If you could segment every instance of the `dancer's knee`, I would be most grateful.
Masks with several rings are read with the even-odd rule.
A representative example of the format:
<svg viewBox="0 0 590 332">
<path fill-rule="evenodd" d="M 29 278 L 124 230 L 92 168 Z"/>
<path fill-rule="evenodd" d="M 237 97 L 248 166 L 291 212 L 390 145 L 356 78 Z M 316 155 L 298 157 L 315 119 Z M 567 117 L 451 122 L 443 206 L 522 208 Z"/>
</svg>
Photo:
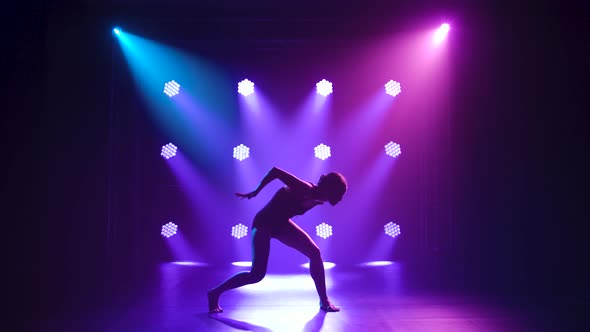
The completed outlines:
<svg viewBox="0 0 590 332">
<path fill-rule="evenodd" d="M 315 246 L 310 249 L 308 253 L 308 257 L 310 260 L 311 261 L 322 261 L 321 254 L 319 247 Z"/>
<path fill-rule="evenodd" d="M 250 278 L 252 283 L 257 283 L 264 279 L 266 272 L 264 271 L 259 271 L 255 270 L 248 273 L 250 274 Z"/>
</svg>

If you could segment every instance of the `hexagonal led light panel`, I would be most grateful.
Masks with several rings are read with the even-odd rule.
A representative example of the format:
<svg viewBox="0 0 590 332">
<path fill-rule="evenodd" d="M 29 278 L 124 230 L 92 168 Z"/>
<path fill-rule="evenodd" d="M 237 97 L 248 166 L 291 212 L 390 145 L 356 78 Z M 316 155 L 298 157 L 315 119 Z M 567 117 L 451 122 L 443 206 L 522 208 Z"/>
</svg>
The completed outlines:
<svg viewBox="0 0 590 332">
<path fill-rule="evenodd" d="M 233 157 L 238 160 L 241 161 L 249 157 L 249 148 L 246 146 L 242 144 L 240 144 L 240 145 L 233 148 Z"/>
<path fill-rule="evenodd" d="M 238 92 L 244 96 L 247 96 L 253 93 L 254 93 L 254 83 L 248 80 L 249 79 L 245 79 L 238 83 Z"/>
<path fill-rule="evenodd" d="M 385 84 L 385 90 L 387 94 L 392 96 L 394 97 L 401 93 L 401 84 L 398 82 L 391 80 Z"/>
<path fill-rule="evenodd" d="M 240 223 L 232 227 L 232 229 L 231 236 L 237 239 L 239 239 L 246 236 L 248 233 L 248 227 Z"/>
<path fill-rule="evenodd" d="M 169 159 L 175 156 L 177 151 L 177 147 L 173 144 L 171 143 L 167 143 L 169 144 L 163 145 L 161 151 L 161 156 L 165 158 L 165 159 Z"/>
<path fill-rule="evenodd" d="M 401 153 L 401 147 L 398 143 L 390 142 L 389 143 L 385 145 L 385 150 L 386 154 L 394 158 L 398 157 Z"/>
<path fill-rule="evenodd" d="M 324 79 L 323 80 L 317 83 L 316 85 L 316 89 L 317 93 L 325 97 L 332 93 L 333 91 L 332 83 Z"/>
<path fill-rule="evenodd" d="M 161 231 L 161 235 L 167 238 L 169 238 L 177 233 L 177 230 L 178 226 L 172 222 L 168 222 L 168 223 L 162 226 Z"/>
<path fill-rule="evenodd" d="M 172 97 L 178 94 L 179 94 L 180 86 L 178 83 L 173 80 L 166 83 L 165 84 L 163 92 L 170 97 Z"/>
<path fill-rule="evenodd" d="M 316 226 L 316 234 L 321 237 L 325 239 L 333 235 L 332 230 L 332 226 L 329 225 L 325 223 L 319 224 L 321 225 Z"/>
<path fill-rule="evenodd" d="M 388 222 L 384 227 L 385 234 L 394 238 L 400 235 L 401 233 L 400 226 L 395 223 L 391 222 Z"/>
<path fill-rule="evenodd" d="M 317 157 L 319 159 L 324 160 L 330 157 L 331 155 L 331 149 L 329 146 L 325 145 L 322 143 L 314 148 L 314 153 L 316 158 Z"/>
</svg>

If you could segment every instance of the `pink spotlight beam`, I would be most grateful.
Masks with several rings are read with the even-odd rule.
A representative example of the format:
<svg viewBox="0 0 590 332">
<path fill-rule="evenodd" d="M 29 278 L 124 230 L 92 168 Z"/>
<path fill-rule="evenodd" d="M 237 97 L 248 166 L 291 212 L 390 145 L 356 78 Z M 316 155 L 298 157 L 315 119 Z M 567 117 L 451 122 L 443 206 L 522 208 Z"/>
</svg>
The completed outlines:
<svg viewBox="0 0 590 332">
<path fill-rule="evenodd" d="M 433 42 L 436 44 L 440 44 L 446 37 L 450 29 L 450 25 L 446 23 L 444 23 L 439 27 L 435 33 L 433 38 Z"/>
</svg>

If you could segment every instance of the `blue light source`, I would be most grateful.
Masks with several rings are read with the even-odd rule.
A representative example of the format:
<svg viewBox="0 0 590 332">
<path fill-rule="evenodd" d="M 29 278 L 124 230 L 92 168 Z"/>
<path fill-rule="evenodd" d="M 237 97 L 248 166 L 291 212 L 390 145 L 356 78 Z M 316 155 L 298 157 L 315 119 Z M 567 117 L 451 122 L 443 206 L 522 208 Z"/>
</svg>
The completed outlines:
<svg viewBox="0 0 590 332">
<path fill-rule="evenodd" d="M 170 97 L 172 97 L 178 94 L 180 89 L 180 85 L 176 82 L 173 80 L 166 83 L 165 84 L 163 92 Z"/>
<path fill-rule="evenodd" d="M 122 31 L 118 28 L 114 28 L 113 31 L 116 35 L 119 35 L 121 32 Z"/>
</svg>

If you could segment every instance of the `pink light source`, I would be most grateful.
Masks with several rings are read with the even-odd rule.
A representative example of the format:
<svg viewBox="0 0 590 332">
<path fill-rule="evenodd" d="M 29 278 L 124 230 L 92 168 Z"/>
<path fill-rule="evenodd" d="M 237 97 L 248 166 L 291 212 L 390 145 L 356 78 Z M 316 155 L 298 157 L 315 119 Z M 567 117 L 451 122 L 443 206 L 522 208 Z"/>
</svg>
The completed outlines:
<svg viewBox="0 0 590 332">
<path fill-rule="evenodd" d="M 436 44 L 440 44 L 446 37 L 450 29 L 450 28 L 449 24 L 445 23 L 439 27 L 435 33 L 433 38 L 433 42 Z"/>
</svg>

